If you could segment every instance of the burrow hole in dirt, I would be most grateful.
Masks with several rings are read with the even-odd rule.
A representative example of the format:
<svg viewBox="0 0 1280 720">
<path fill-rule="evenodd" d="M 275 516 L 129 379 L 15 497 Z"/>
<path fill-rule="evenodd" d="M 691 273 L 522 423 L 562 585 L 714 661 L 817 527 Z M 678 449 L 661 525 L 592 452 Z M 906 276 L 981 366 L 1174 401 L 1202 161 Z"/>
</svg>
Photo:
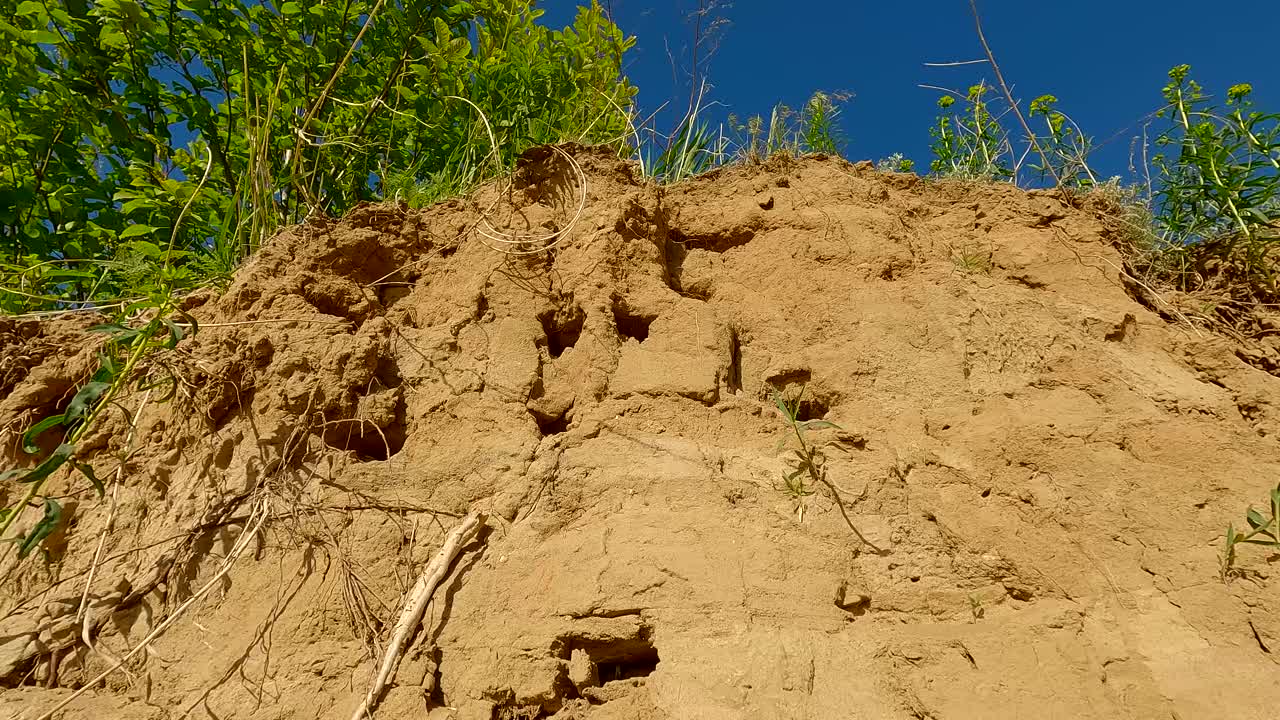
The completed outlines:
<svg viewBox="0 0 1280 720">
<path fill-rule="evenodd" d="M 538 316 L 546 335 L 549 353 L 552 358 L 556 358 L 575 345 L 580 337 L 585 319 L 585 313 L 577 306 L 573 304 L 565 304 L 554 310 L 545 312 Z"/>
<path fill-rule="evenodd" d="M 717 253 L 723 253 L 729 250 L 749 243 L 754 237 L 756 231 L 747 227 L 736 227 L 724 232 L 710 236 L 690 237 L 677 228 L 670 228 L 668 235 L 670 241 L 687 249 L 692 248 L 704 249 Z"/>
<path fill-rule="evenodd" d="M 604 685 L 611 682 L 648 677 L 656 670 L 661 658 L 652 641 L 652 628 L 642 625 L 635 637 L 619 638 L 602 638 L 598 635 L 561 637 L 559 641 L 559 653 L 562 659 L 570 659 L 575 650 L 585 651 L 591 662 L 596 665 L 599 684 Z"/>
<path fill-rule="evenodd" d="M 660 659 L 656 650 L 649 646 L 647 652 L 610 662 L 598 663 L 598 671 L 601 683 L 649 676 L 655 671 Z"/>
<path fill-rule="evenodd" d="M 379 362 L 375 372 L 375 382 L 371 383 L 370 394 L 360 399 L 357 417 L 325 423 L 322 440 L 331 448 L 351 452 L 361 461 L 385 461 L 403 448 L 407 438 L 406 404 L 402 393 L 387 393 L 401 386 L 403 382 L 398 366 L 392 359 L 383 357 Z M 375 422 L 375 417 L 384 419 Z"/>
<path fill-rule="evenodd" d="M 825 401 L 819 398 L 809 397 L 805 397 L 801 399 L 797 420 L 803 421 L 825 419 L 830 409 Z"/>
<path fill-rule="evenodd" d="M 778 392 L 789 402 L 799 395 L 800 399 L 797 421 L 824 420 L 833 405 L 832 398 L 827 394 L 817 392 L 811 384 L 811 373 L 807 370 L 792 370 L 767 378 L 766 386 L 771 387 Z M 768 399 L 772 402 L 772 390 Z"/>
<path fill-rule="evenodd" d="M 613 313 L 620 340 L 624 342 L 629 338 L 643 343 L 648 337 L 650 327 L 657 315 L 639 313 L 629 306 L 624 299 L 615 298 L 613 304 Z"/>
<path fill-rule="evenodd" d="M 531 407 L 529 411 L 535 422 L 542 437 L 547 437 L 553 435 L 560 434 L 568 430 L 571 420 L 569 411 L 565 411 L 560 415 L 554 417 L 539 411 Z"/>
<path fill-rule="evenodd" d="M 736 328 L 730 326 L 729 331 L 730 344 L 729 349 L 729 365 L 726 380 L 726 386 L 729 393 L 735 394 L 742 390 L 742 346 L 740 334 Z"/>
<path fill-rule="evenodd" d="M 353 453 L 358 461 L 384 461 L 398 453 L 402 449 L 407 438 L 407 433 L 405 429 L 403 401 L 396 410 L 396 420 L 387 426 L 379 428 L 373 421 L 357 418 L 335 422 L 327 426 L 323 436 L 325 444 L 331 448 Z"/>
</svg>

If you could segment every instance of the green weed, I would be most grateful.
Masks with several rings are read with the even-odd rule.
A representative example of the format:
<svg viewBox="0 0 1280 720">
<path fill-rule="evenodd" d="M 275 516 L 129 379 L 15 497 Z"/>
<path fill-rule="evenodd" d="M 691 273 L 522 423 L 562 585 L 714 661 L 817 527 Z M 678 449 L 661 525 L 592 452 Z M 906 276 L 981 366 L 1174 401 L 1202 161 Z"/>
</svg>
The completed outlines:
<svg viewBox="0 0 1280 720">
<path fill-rule="evenodd" d="M 645 174 L 661 183 L 673 183 L 699 175 L 727 162 L 730 156 L 728 150 L 729 140 L 720 129 L 713 129 L 700 117 L 707 110 L 704 103 L 705 83 L 700 89 L 689 110 L 669 136 L 661 137 L 651 127 L 647 130 L 650 142 L 638 150 Z"/>
<path fill-rule="evenodd" d="M 1162 91 L 1168 104 L 1161 114 L 1171 120 L 1171 127 L 1158 137 L 1155 144 L 1162 151 L 1152 159 L 1161 180 L 1154 194 L 1156 225 L 1168 252 L 1189 254 L 1192 273 L 1177 279 L 1184 289 L 1207 282 L 1216 276 L 1231 280 L 1255 293 L 1271 296 L 1278 292 L 1273 253 L 1280 238 L 1280 115 L 1254 111 L 1249 84 L 1233 85 L 1227 92 L 1225 107 L 1214 106 L 1198 84 L 1189 77 L 1190 67 L 1182 64 L 1169 71 L 1170 81 Z"/>
<path fill-rule="evenodd" d="M 914 163 L 911 159 L 907 158 L 901 153 L 894 153 L 876 162 L 876 169 L 881 172 L 908 173 L 913 173 L 915 169 Z"/>
<path fill-rule="evenodd" d="M 815 92 L 799 113 L 785 104 L 774 105 L 767 123 L 759 114 L 741 122 L 733 115 L 729 116 L 729 125 L 740 135 L 738 158 L 751 163 L 762 163 L 773 158 L 796 158 L 808 154 L 841 154 L 846 142 L 839 129 L 840 110 L 838 103 L 848 99 L 847 95 Z"/>
<path fill-rule="evenodd" d="M 1225 546 L 1222 558 L 1222 575 L 1225 580 L 1235 571 L 1234 565 L 1238 546 L 1242 544 L 1252 544 L 1266 546 L 1280 552 L 1280 485 L 1270 491 L 1269 503 L 1270 516 L 1265 517 L 1251 506 L 1246 510 L 1246 522 L 1250 529 L 1248 532 L 1237 532 L 1232 524 L 1228 525 L 1225 538 Z"/>
<path fill-rule="evenodd" d="M 809 431 L 829 428 L 840 429 L 837 424 L 824 420 L 803 420 L 799 419 L 804 391 L 803 386 L 794 399 L 789 401 L 776 389 L 773 394 L 774 404 L 780 412 L 790 432 L 789 437 L 794 437 L 795 445 L 791 450 L 788 471 L 783 474 L 781 489 L 795 502 L 798 521 L 803 521 L 807 498 L 815 493 L 819 485 L 826 487 L 845 521 L 860 542 L 879 554 L 880 549 L 865 538 L 849 518 L 837 488 L 827 477 L 825 453 L 807 437 Z M 785 437 L 779 442 L 779 450 L 787 444 L 789 438 Z"/>
<path fill-rule="evenodd" d="M 1056 109 L 1057 99 L 1054 95 L 1043 95 L 1030 102 L 1029 114 L 1033 119 L 1040 118 L 1045 123 L 1046 135 L 1036 137 L 1042 159 L 1038 165 L 1033 162 L 1028 168 L 1036 172 L 1041 183 L 1051 179 L 1060 186 L 1084 189 L 1092 188 L 1098 184 L 1098 178 L 1088 164 L 1088 157 L 1092 149 L 1091 141 L 1067 115 Z"/>
<path fill-rule="evenodd" d="M 840 112 L 838 107 L 830 95 L 822 92 L 816 92 L 807 101 L 801 115 L 798 132 L 801 148 L 807 152 L 831 155 L 839 155 L 844 151 L 845 141 L 838 125 Z"/>
<path fill-rule="evenodd" d="M 967 245 L 952 250 L 951 259 L 956 271 L 966 274 L 975 274 L 990 275 L 993 266 L 992 251 Z"/>
<path fill-rule="evenodd" d="M 981 599 L 977 595 L 970 594 L 968 597 L 972 621 L 972 622 L 976 622 L 985 616 L 985 608 L 983 607 Z"/>
<path fill-rule="evenodd" d="M 1016 159 L 1009 134 L 1002 126 L 987 97 L 992 88 L 984 83 L 969 87 L 967 95 L 947 94 L 939 98 L 937 105 L 941 111 L 931 131 L 933 139 L 931 150 L 934 157 L 930 164 L 931 171 L 939 176 L 973 180 L 1005 181 L 1014 179 Z"/>
</svg>

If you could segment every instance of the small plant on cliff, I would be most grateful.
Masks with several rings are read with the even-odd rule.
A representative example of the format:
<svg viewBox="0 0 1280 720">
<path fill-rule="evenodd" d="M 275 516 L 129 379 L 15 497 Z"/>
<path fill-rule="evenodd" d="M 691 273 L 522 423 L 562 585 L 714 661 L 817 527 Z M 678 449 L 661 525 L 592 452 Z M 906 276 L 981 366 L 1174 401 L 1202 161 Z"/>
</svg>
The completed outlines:
<svg viewBox="0 0 1280 720">
<path fill-rule="evenodd" d="M 977 274 L 990 275 L 993 263 L 991 249 L 983 250 L 982 248 L 967 244 L 952 250 L 951 259 L 956 271 L 968 275 Z"/>
<path fill-rule="evenodd" d="M 906 157 L 903 153 L 896 152 L 876 162 L 876 169 L 881 172 L 907 173 L 911 173 L 915 171 L 914 161 Z"/>
<path fill-rule="evenodd" d="M 758 114 L 740 123 L 735 116 L 729 116 L 729 124 L 741 137 L 740 157 L 745 161 L 759 163 L 774 157 L 797 157 L 807 154 L 821 154 L 836 155 L 842 152 L 845 141 L 839 129 L 840 103 L 850 97 L 844 93 L 830 94 L 820 91 L 814 93 L 799 112 L 782 103 L 774 107 L 767 123 Z"/>
<path fill-rule="evenodd" d="M 1037 173 L 1040 182 L 1054 180 L 1062 186 L 1084 189 L 1095 187 L 1098 183 L 1098 178 L 1087 162 L 1092 148 L 1092 142 L 1069 117 L 1056 108 L 1058 100 L 1054 95 L 1043 95 L 1030 102 L 1029 116 L 1043 119 L 1046 129 L 1046 135 L 1036 138 L 1043 153 L 1039 165 L 1033 160 L 1029 167 Z"/>
<path fill-rule="evenodd" d="M 1235 571 L 1236 547 L 1242 544 L 1253 544 L 1266 546 L 1280 552 L 1280 485 L 1270 491 L 1268 502 L 1271 516 L 1265 517 L 1251 506 L 1246 510 L 1246 522 L 1250 529 L 1247 533 L 1236 531 L 1233 524 L 1229 524 L 1226 533 L 1224 554 L 1222 560 L 1222 573 L 1225 580 Z"/>
<path fill-rule="evenodd" d="M 828 478 L 825 465 L 826 457 L 821 447 L 812 442 L 807 433 L 812 430 L 829 429 L 840 429 L 838 425 L 826 420 L 800 420 L 801 402 L 804 392 L 803 386 L 793 400 L 787 400 L 781 392 L 775 389 L 773 393 L 773 400 L 796 442 L 792 450 L 788 471 L 784 473 L 782 489 L 795 501 L 798 520 L 803 521 L 806 498 L 814 494 L 818 485 L 825 486 L 849 527 L 861 542 L 876 552 L 881 551 L 863 536 L 848 516 L 837 488 Z M 786 445 L 789 438 L 785 437 L 779 441 L 779 450 Z"/>
<path fill-rule="evenodd" d="M 966 179 L 1009 180 L 1014 178 L 1014 153 L 1009 134 L 1002 126 L 987 97 L 992 88 L 984 83 L 970 87 L 966 95 L 953 94 L 943 95 L 938 101 L 939 115 L 931 132 L 934 139 L 931 147 L 934 157 L 930 164 L 931 171 L 938 176 Z"/>
<path fill-rule="evenodd" d="M 1172 120 L 1171 127 L 1156 140 L 1157 147 L 1165 150 L 1152 159 L 1160 177 L 1154 194 L 1155 218 L 1166 252 L 1188 255 L 1193 273 L 1174 279 L 1184 286 L 1202 284 L 1214 277 L 1243 279 L 1245 287 L 1267 297 L 1280 292 L 1275 265 L 1275 251 L 1280 242 L 1280 115 L 1255 111 L 1251 102 L 1252 87 L 1247 84 L 1236 84 L 1227 91 L 1225 108 L 1212 105 L 1198 83 L 1190 79 L 1187 64 L 1172 69 L 1163 93 L 1168 104 L 1162 113 Z"/>
</svg>

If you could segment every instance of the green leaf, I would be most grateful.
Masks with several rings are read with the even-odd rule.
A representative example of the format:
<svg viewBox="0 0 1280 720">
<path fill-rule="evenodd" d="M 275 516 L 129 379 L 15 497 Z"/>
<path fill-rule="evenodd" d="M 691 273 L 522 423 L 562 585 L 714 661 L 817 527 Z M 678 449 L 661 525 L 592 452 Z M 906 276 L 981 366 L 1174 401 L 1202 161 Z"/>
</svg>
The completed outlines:
<svg viewBox="0 0 1280 720">
<path fill-rule="evenodd" d="M 63 465 L 71 456 L 74 450 L 74 445 L 67 443 L 61 443 L 52 454 L 37 466 L 16 479 L 20 483 L 30 483 L 42 481 Z"/>
<path fill-rule="evenodd" d="M 302 12 L 301 6 L 296 2 L 285 2 L 281 7 L 281 11 L 282 15 L 287 16 L 296 15 Z"/>
<path fill-rule="evenodd" d="M 38 13 L 42 13 L 44 9 L 43 5 L 35 0 L 26 0 L 19 4 L 15 16 L 20 17 Z"/>
<path fill-rule="evenodd" d="M 195 317 L 185 311 L 179 309 L 175 312 L 190 324 L 190 336 L 194 336 L 198 333 L 199 327 L 198 323 Z"/>
<path fill-rule="evenodd" d="M 25 538 L 19 547 L 18 553 L 19 559 L 23 559 L 57 528 L 62 516 L 62 509 L 58 502 L 52 498 L 45 498 L 45 513 L 43 518 L 36 524 Z"/>
<path fill-rule="evenodd" d="M 152 226 L 139 224 L 132 224 L 125 229 L 119 234 L 120 239 L 125 239 L 154 233 L 158 229 Z"/>
<path fill-rule="evenodd" d="M 1262 515 L 1256 510 L 1249 506 L 1246 513 L 1246 519 L 1251 529 L 1256 529 L 1262 527 L 1266 522 Z"/>
<path fill-rule="evenodd" d="M 65 415 L 56 415 L 44 419 L 30 427 L 24 434 L 22 445 L 24 451 L 30 454 L 38 453 L 40 448 L 35 442 L 36 438 L 42 433 L 47 430 L 63 423 L 65 419 Z"/>
<path fill-rule="evenodd" d="M 99 43 L 100 47 L 106 50 L 120 50 L 128 48 L 128 36 L 124 33 L 106 28 L 99 34 Z"/>
<path fill-rule="evenodd" d="M 73 463 L 74 467 L 82 473 L 90 482 L 93 486 L 99 498 L 105 497 L 105 488 L 102 482 L 97 477 L 90 465 L 83 463 Z"/>
<path fill-rule="evenodd" d="M 121 213 L 129 214 L 136 210 L 148 207 L 154 204 L 152 199 L 145 197 L 130 200 L 121 206 Z M 116 138 L 117 142 L 124 143 L 125 139 L 123 134 L 125 129 L 121 126 L 120 130 L 121 136 Z"/>
<path fill-rule="evenodd" d="M 26 32 L 27 41 L 34 44 L 44 44 L 55 45 L 61 43 L 61 36 L 54 32 L 46 30 L 30 30 Z"/>
<path fill-rule="evenodd" d="M 155 243 L 147 241 L 135 241 L 127 244 L 129 248 L 149 258 L 158 259 L 164 254 L 160 247 Z M 150 231 L 154 231 L 158 228 L 147 226 L 132 225 L 130 229 L 138 227 L 146 228 Z M 143 233 L 133 233 L 133 235 L 139 235 Z"/>
<path fill-rule="evenodd" d="M 170 335 L 170 339 L 165 342 L 165 347 L 169 349 L 174 349 L 184 336 L 180 327 L 169 319 L 166 318 L 161 320 L 169 330 Z"/>
<path fill-rule="evenodd" d="M 773 397 L 775 405 L 788 419 L 792 419 L 791 412 L 781 394 L 775 391 Z"/>
<path fill-rule="evenodd" d="M 69 404 L 65 415 L 67 422 L 87 417 L 93 406 L 102 395 L 112 386 L 109 382 L 91 381 L 80 388 Z"/>
</svg>

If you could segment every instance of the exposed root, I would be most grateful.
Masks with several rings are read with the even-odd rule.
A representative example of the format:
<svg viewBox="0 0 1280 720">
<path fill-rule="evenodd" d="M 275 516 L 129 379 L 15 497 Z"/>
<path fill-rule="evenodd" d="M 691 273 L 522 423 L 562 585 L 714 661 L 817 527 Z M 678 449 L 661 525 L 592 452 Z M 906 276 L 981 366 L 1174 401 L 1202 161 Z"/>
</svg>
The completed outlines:
<svg viewBox="0 0 1280 720">
<path fill-rule="evenodd" d="M 49 710 L 37 717 L 36 720 L 50 720 L 61 710 L 120 668 L 133 657 L 146 649 L 197 602 L 204 598 L 214 587 L 218 586 L 230 571 L 240 556 L 257 536 L 269 514 L 266 502 L 261 500 L 252 511 L 245 530 L 227 555 L 217 573 L 191 597 L 175 609 L 172 613 L 137 644 L 134 648 L 111 667 L 101 673 Z"/>
<path fill-rule="evenodd" d="M 564 228 L 550 234 L 539 236 L 502 232 L 493 228 L 486 218 L 482 217 L 477 232 L 482 238 L 497 244 L 485 243 L 490 248 L 507 255 L 521 256 L 538 254 L 552 249 L 564 239 L 580 218 L 586 205 L 587 193 L 587 179 L 581 167 L 572 156 L 556 146 L 550 146 L 551 150 L 557 153 L 570 164 L 579 182 L 580 194 L 577 210 Z"/>
</svg>

